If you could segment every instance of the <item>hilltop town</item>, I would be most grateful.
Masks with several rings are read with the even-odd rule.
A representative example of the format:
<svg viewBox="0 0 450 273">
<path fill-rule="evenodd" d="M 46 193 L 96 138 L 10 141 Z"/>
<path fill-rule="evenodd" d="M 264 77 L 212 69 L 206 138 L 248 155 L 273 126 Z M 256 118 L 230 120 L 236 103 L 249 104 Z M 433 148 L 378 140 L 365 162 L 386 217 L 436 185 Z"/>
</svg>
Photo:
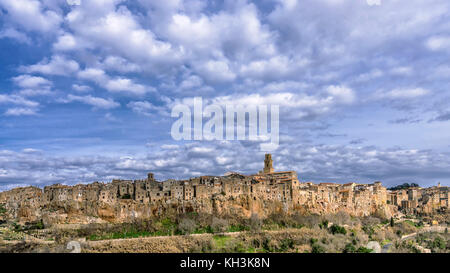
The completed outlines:
<svg viewBox="0 0 450 273">
<path fill-rule="evenodd" d="M 169 180 L 162 182 L 156 181 L 153 173 L 149 173 L 147 178 L 142 180 L 114 180 L 109 183 L 97 182 L 72 186 L 58 184 L 44 187 L 44 189 L 33 187 L 18 188 L 0 193 L 0 203 L 4 211 L 2 219 L 12 219 L 20 223 L 31 222 L 41 220 L 47 225 L 66 223 L 83 223 L 126 222 L 135 219 L 144 219 L 163 215 L 171 210 L 177 213 L 200 212 L 218 215 L 225 214 L 247 217 L 256 214 L 263 217 L 276 212 L 292 213 L 296 212 L 320 214 L 333 213 L 342 211 L 354 216 L 364 216 L 376 214 L 389 218 L 401 212 L 408 213 L 430 214 L 449 210 L 450 189 L 439 185 L 428 188 L 417 187 L 393 191 L 387 190 L 380 181 L 369 184 L 347 183 L 348 184 L 300 182 L 295 171 L 274 171 L 272 156 L 266 153 L 263 170 L 256 174 L 248 175 L 229 173 L 223 176 L 204 176 L 183 180 Z"/>
</svg>

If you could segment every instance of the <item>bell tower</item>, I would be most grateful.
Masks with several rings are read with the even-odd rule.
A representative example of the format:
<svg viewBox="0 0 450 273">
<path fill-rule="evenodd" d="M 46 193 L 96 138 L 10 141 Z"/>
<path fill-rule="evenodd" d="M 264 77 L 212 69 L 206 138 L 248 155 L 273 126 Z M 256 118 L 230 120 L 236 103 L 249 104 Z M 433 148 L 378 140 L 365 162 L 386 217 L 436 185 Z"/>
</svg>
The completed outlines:
<svg viewBox="0 0 450 273">
<path fill-rule="evenodd" d="M 272 159 L 271 154 L 265 154 L 264 166 L 263 173 L 265 174 L 269 173 L 273 173 L 274 172 L 273 163 Z"/>
</svg>

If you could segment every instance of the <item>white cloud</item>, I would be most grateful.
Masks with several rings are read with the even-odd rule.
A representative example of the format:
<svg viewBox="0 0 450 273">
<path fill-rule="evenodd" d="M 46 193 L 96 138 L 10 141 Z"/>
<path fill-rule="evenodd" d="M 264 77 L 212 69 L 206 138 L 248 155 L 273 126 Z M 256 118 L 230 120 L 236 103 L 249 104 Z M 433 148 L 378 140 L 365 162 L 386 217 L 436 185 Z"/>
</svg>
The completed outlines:
<svg viewBox="0 0 450 273">
<path fill-rule="evenodd" d="M 111 92 L 123 92 L 130 93 L 136 95 L 143 95 L 149 92 L 153 92 L 156 90 L 152 87 L 151 87 L 136 83 L 131 79 L 120 77 L 112 78 L 105 73 L 102 69 L 96 68 L 88 68 L 83 70 L 78 73 L 78 77 L 81 79 L 89 80 L 93 81 L 102 87 Z"/>
<path fill-rule="evenodd" d="M 104 5 L 88 1 L 70 12 L 66 17 L 67 22 L 74 31 L 76 36 L 93 43 L 100 49 L 104 48 L 104 45 L 118 54 L 139 62 L 153 61 L 158 62 L 159 59 L 166 60 L 176 58 L 177 53 L 172 51 L 171 44 L 158 40 L 155 36 L 149 29 L 142 28 L 133 15 L 124 5 L 115 10 L 114 5 L 116 1 L 109 2 Z M 97 14 L 92 14 L 94 8 Z"/>
<path fill-rule="evenodd" d="M 304 67 L 310 62 L 306 60 L 297 60 L 286 57 L 288 56 L 279 55 L 271 58 L 253 61 L 247 64 L 242 65 L 240 69 L 241 76 L 246 78 L 249 77 L 265 79 L 276 79 L 280 80 L 287 76 L 289 76 L 296 72 L 303 67 Z"/>
<path fill-rule="evenodd" d="M 426 44 L 427 48 L 433 51 L 442 50 L 448 50 L 450 47 L 450 36 L 436 36 L 429 38 L 426 42 Z"/>
<path fill-rule="evenodd" d="M 40 96 L 51 95 L 52 93 L 49 87 L 43 86 L 45 87 L 39 88 L 31 88 L 21 89 L 18 94 L 21 96 L 27 97 L 36 96 Z"/>
<path fill-rule="evenodd" d="M 109 56 L 107 57 L 106 57 L 102 64 L 105 69 L 108 70 L 116 71 L 124 73 L 135 72 L 140 72 L 142 68 L 138 65 L 130 62 L 124 58 L 117 56 Z"/>
<path fill-rule="evenodd" d="M 337 102 L 341 102 L 346 104 L 350 104 L 354 102 L 356 98 L 354 93 L 353 90 L 347 87 L 341 86 L 327 86 L 326 90 Z"/>
<path fill-rule="evenodd" d="M 85 68 L 87 69 L 78 72 L 78 76 L 80 79 L 84 79 L 93 81 L 97 83 L 99 83 L 104 82 L 108 80 L 108 76 L 106 74 L 102 69 L 94 68 Z"/>
<path fill-rule="evenodd" d="M 84 96 L 78 96 L 70 94 L 68 94 L 67 99 L 60 101 L 66 103 L 72 102 L 74 101 L 79 102 L 93 106 L 95 108 L 106 109 L 110 109 L 115 108 L 120 106 L 120 104 L 111 99 L 106 99 L 98 97 L 94 97 L 90 95 Z"/>
<path fill-rule="evenodd" d="M 53 75 L 66 76 L 74 73 L 79 70 L 79 65 L 76 61 L 68 59 L 66 57 L 59 55 L 55 55 L 49 60 L 45 59 L 38 63 L 33 65 L 23 66 L 19 69 L 27 73 L 38 73 L 48 75 Z"/>
<path fill-rule="evenodd" d="M 72 89 L 78 92 L 87 92 L 92 90 L 93 89 L 89 86 L 85 85 L 73 84 L 72 87 Z"/>
<path fill-rule="evenodd" d="M 114 79 L 110 79 L 104 86 L 108 91 L 115 92 L 128 92 L 133 93 L 137 95 L 142 95 L 152 90 L 143 85 L 135 83 L 130 79 L 124 78 L 116 78 Z"/>
<path fill-rule="evenodd" d="M 424 96 L 429 94 L 431 92 L 427 89 L 421 88 L 407 88 L 403 89 L 399 88 L 400 89 L 394 89 L 390 91 L 386 92 L 379 92 L 375 94 L 375 98 L 382 99 L 386 98 L 391 99 L 413 99 L 415 98 Z"/>
<path fill-rule="evenodd" d="M 178 149 L 179 147 L 179 145 L 175 145 L 165 144 L 163 145 L 161 145 L 162 150 L 163 149 L 170 150 Z"/>
<path fill-rule="evenodd" d="M 62 34 L 64 35 L 59 36 L 57 41 L 53 46 L 54 49 L 58 51 L 67 51 L 77 49 L 82 49 L 82 47 L 77 41 L 75 37 L 69 33 Z"/>
<path fill-rule="evenodd" d="M 36 0 L 0 0 L 0 5 L 8 12 L 6 16 L 14 23 L 29 31 L 37 31 L 46 32 L 53 31 L 59 28 L 59 26 L 63 19 L 61 15 L 56 12 L 52 10 L 45 10 L 41 2 Z"/>
<path fill-rule="evenodd" d="M 154 115 L 152 114 L 157 113 L 161 115 L 168 115 L 167 109 L 163 107 L 159 106 L 155 106 L 155 105 L 147 101 L 132 101 L 127 104 L 128 108 L 132 109 L 133 112 L 144 115 L 149 116 Z"/>
<path fill-rule="evenodd" d="M 22 43 L 29 44 L 31 44 L 31 40 L 25 33 L 17 31 L 16 29 L 12 28 L 7 28 L 0 31 L 0 39 L 3 38 L 9 38 L 14 39 Z"/>
<path fill-rule="evenodd" d="M 394 75 L 405 76 L 410 76 L 414 72 L 412 67 L 408 66 L 403 66 L 399 67 L 395 67 L 390 70 L 390 73 Z"/>
<path fill-rule="evenodd" d="M 4 115 L 9 116 L 16 116 L 31 115 L 35 115 L 37 114 L 37 110 L 34 108 L 8 108 Z"/>
<path fill-rule="evenodd" d="M 41 77 L 26 75 L 21 75 L 13 78 L 14 83 L 19 86 L 23 88 L 33 88 L 52 85 L 51 81 Z"/>
<path fill-rule="evenodd" d="M 199 77 L 195 75 L 192 75 L 187 78 L 180 83 L 180 88 L 183 89 L 188 89 L 197 88 L 203 85 L 203 80 Z"/>
<path fill-rule="evenodd" d="M 39 103 L 37 102 L 28 100 L 20 96 L 16 95 L 6 95 L 0 94 L 0 103 L 13 103 L 11 104 L 21 105 L 29 107 L 35 107 L 39 106 Z"/>
<path fill-rule="evenodd" d="M 196 69 L 200 75 L 201 75 L 207 80 L 211 82 L 228 82 L 233 81 L 236 77 L 235 73 L 231 70 L 227 62 L 223 61 L 215 61 L 211 60 L 204 63 L 199 64 Z"/>
</svg>

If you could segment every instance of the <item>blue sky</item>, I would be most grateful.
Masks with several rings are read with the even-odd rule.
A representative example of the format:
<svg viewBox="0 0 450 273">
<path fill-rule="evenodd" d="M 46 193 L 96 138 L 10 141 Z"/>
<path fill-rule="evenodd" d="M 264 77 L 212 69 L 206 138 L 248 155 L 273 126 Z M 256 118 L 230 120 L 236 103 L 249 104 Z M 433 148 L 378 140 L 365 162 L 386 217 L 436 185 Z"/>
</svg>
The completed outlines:
<svg viewBox="0 0 450 273">
<path fill-rule="evenodd" d="M 368 183 L 379 180 L 388 186 L 411 181 L 427 187 L 438 183 L 450 186 L 450 59 L 450 3 L 446 0 L 359 0 L 316 0 L 208 1 L 187 0 L 143 1 L 99 0 L 95 1 L 35 0 L 0 0 L 0 190 L 27 185 L 42 186 L 55 183 L 71 184 L 110 180 L 114 178 L 142 178 L 151 170 L 157 179 L 184 178 L 200 175 L 220 175 L 230 171 L 254 173 L 262 168 L 263 152 L 259 151 L 259 143 L 247 141 L 174 141 L 169 133 L 174 120 L 169 113 L 176 103 L 191 103 L 194 96 L 201 96 L 207 103 L 260 104 L 280 104 L 280 146 L 273 154 L 276 170 L 297 170 L 302 181 Z"/>
</svg>

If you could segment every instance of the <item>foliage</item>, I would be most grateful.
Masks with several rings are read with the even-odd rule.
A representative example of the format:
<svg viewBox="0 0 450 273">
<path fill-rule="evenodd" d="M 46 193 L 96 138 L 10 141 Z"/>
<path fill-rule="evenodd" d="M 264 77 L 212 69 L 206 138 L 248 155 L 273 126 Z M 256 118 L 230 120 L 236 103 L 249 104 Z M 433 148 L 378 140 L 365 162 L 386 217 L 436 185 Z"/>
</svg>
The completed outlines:
<svg viewBox="0 0 450 273">
<path fill-rule="evenodd" d="M 330 231 L 333 235 L 336 234 L 341 234 L 346 235 L 347 232 L 345 228 L 341 226 L 334 224 L 330 227 Z"/>
<path fill-rule="evenodd" d="M 227 229 L 229 225 L 228 221 L 227 220 L 215 217 L 213 217 L 211 226 L 210 226 L 213 232 L 225 232 Z"/>
<path fill-rule="evenodd" d="M 415 183 L 410 183 L 412 184 L 407 183 L 403 183 L 403 184 L 395 186 L 395 187 L 388 188 L 388 190 L 394 191 L 395 190 L 399 190 L 406 189 L 414 187 L 419 187 L 419 185 Z"/>
<path fill-rule="evenodd" d="M 262 222 L 260 218 L 259 218 L 257 214 L 254 213 L 251 215 L 249 227 L 251 231 L 259 231 L 261 230 Z"/>
<path fill-rule="evenodd" d="M 196 230 L 197 226 L 196 222 L 193 220 L 189 218 L 184 218 L 179 222 L 178 227 L 178 229 L 181 233 L 186 234 L 190 234 L 194 232 Z"/>
<path fill-rule="evenodd" d="M 224 249 L 225 248 L 226 244 L 231 238 L 230 236 L 218 235 L 214 235 L 213 238 L 215 246 L 220 249 Z"/>
<path fill-rule="evenodd" d="M 314 253 L 324 253 L 325 251 L 324 247 L 320 246 L 322 245 L 316 244 L 314 244 L 313 243 L 311 252 Z"/>
<path fill-rule="evenodd" d="M 131 195 L 127 193 L 127 194 L 122 195 L 120 198 L 123 199 L 131 199 Z"/>
<path fill-rule="evenodd" d="M 7 211 L 4 204 L 0 204 L 0 215 L 4 215 L 6 212 Z"/>
<path fill-rule="evenodd" d="M 345 247 L 343 251 L 343 253 L 352 253 L 356 252 L 356 248 L 353 244 L 349 243 L 345 246 Z"/>
<path fill-rule="evenodd" d="M 319 225 L 320 228 L 322 229 L 326 229 L 328 226 L 328 222 L 329 224 L 328 220 L 323 220 Z"/>
<path fill-rule="evenodd" d="M 446 243 L 444 239 L 439 236 L 435 238 L 430 245 L 430 248 L 445 249 L 446 247 Z"/>
<path fill-rule="evenodd" d="M 248 226 L 240 224 L 236 224 L 238 225 L 231 225 L 229 226 L 227 231 L 229 232 L 233 232 L 248 231 L 250 228 Z"/>
<path fill-rule="evenodd" d="M 356 253 L 370 253 L 374 250 L 367 248 L 363 247 L 359 247 L 356 251 Z"/>
<path fill-rule="evenodd" d="M 357 248 L 352 244 L 350 243 L 346 245 L 343 251 L 343 253 L 371 253 L 372 251 L 373 250 L 362 246 L 358 248 Z"/>
<path fill-rule="evenodd" d="M 40 230 L 45 228 L 43 223 L 42 218 L 41 220 L 33 222 L 28 222 L 24 224 L 26 225 L 21 225 L 17 223 L 12 223 L 13 230 L 17 232 L 23 231 Z"/>
</svg>

